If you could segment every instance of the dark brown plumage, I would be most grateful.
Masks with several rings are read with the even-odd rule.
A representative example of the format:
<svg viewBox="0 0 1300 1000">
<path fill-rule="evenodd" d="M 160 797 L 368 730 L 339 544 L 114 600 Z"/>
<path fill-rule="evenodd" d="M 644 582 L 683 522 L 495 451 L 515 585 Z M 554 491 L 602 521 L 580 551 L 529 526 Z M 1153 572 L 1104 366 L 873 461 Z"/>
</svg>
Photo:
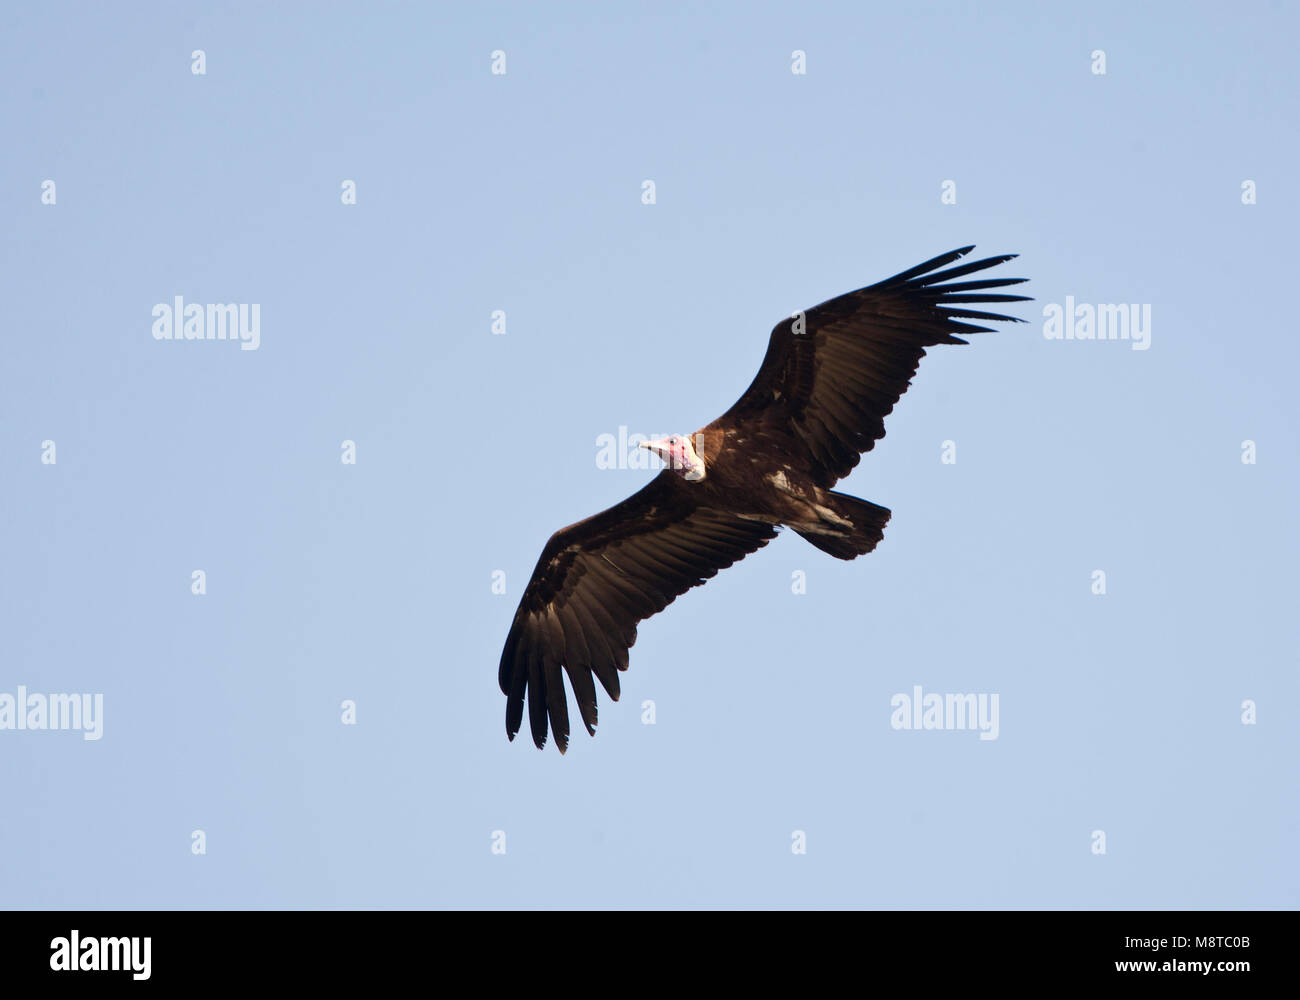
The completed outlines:
<svg viewBox="0 0 1300 1000">
<path fill-rule="evenodd" d="M 883 421 L 908 387 L 927 346 L 967 343 L 958 336 L 991 329 L 962 321 L 1018 321 L 1011 317 L 970 308 L 974 304 L 1024 301 L 1027 297 L 987 291 L 1025 281 L 1016 277 L 952 281 L 1014 258 L 1010 254 L 947 268 L 974 248 L 965 246 L 874 285 L 838 297 L 776 324 L 757 377 L 733 407 L 697 433 L 652 443 L 670 465 L 640 491 L 614 507 L 556 532 L 546 544 L 518 608 L 501 657 L 498 682 L 507 699 L 506 728 L 511 740 L 519 732 L 526 700 L 533 741 L 541 749 L 551 727 L 562 753 L 567 747 L 570 728 L 562 672 L 568 676 L 584 726 L 594 736 L 597 719 L 595 677 L 614 701 L 619 697 L 618 671 L 626 670 L 638 623 L 775 537 L 777 525 L 786 525 L 827 553 L 846 560 L 873 550 L 891 513 L 886 508 L 830 490 L 885 433 Z"/>
</svg>

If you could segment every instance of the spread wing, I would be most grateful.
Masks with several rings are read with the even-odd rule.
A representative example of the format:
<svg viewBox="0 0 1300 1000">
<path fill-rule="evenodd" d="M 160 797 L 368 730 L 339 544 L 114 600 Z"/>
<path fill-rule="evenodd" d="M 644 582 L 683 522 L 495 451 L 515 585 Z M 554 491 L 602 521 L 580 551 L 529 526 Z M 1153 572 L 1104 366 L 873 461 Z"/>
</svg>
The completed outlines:
<svg viewBox="0 0 1300 1000">
<path fill-rule="evenodd" d="M 637 623 L 666 608 L 676 597 L 766 544 L 776 534 L 774 526 L 700 504 L 688 485 L 672 470 L 664 470 L 642 490 L 610 509 L 557 532 L 545 546 L 515 616 L 499 665 L 499 685 L 507 696 L 506 729 L 511 741 L 520 729 L 526 697 L 533 740 L 539 748 L 545 746 L 549 720 L 562 753 L 568 746 L 569 718 L 561 670 L 568 675 L 584 725 L 593 736 L 598 719 L 593 673 L 613 700 L 619 699 L 618 671 L 627 669 L 629 648 L 635 643 Z"/>
<path fill-rule="evenodd" d="M 964 343 L 957 335 L 990 331 L 989 327 L 961 322 L 965 319 L 1020 322 L 1014 318 L 971 308 L 972 304 L 1026 301 L 1028 297 L 988 292 L 994 288 L 1017 284 L 1027 279 L 991 278 L 940 284 L 1003 263 L 1017 255 L 997 256 L 941 270 L 974 249 L 966 247 L 935 258 L 874 285 L 834 298 L 813 308 L 799 316 L 780 322 L 772 331 L 768 349 L 756 378 L 737 403 L 706 430 L 741 427 L 791 438 L 808 450 L 814 479 L 827 489 L 849 473 L 885 433 L 884 420 L 909 386 L 927 346 Z"/>
</svg>

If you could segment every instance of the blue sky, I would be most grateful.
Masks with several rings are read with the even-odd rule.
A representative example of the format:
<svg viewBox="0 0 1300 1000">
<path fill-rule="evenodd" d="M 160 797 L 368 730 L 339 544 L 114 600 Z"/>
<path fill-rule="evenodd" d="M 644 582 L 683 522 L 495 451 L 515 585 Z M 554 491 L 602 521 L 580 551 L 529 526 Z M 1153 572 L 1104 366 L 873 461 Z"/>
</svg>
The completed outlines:
<svg viewBox="0 0 1300 1000">
<path fill-rule="evenodd" d="M 1286 4 L 1135 9 L 1124 5 L 841 5 L 653 5 L 7 5 L 0 17 L 3 249 L 9 332 L 0 373 L 0 691 L 102 693 L 103 735 L 0 730 L 0 904 L 9 907 L 1294 907 L 1300 903 L 1296 644 L 1297 342 L 1280 299 L 1294 283 L 1296 10 Z M 642 625 L 617 705 L 602 696 L 599 737 L 577 733 L 567 756 L 505 739 L 496 664 L 520 592 L 549 533 L 635 491 L 652 473 L 596 467 L 600 434 L 689 432 L 719 415 L 751 381 L 776 320 L 970 242 L 1030 280 L 1023 324 L 930 354 L 877 447 L 840 488 L 894 510 L 878 551 L 842 564 L 789 533 Z M 919 685 L 927 692 L 998 694 L 999 733 L 894 730 L 890 699 Z M 260 345 L 154 339 L 152 309 L 174 301 L 259 305 Z M 1151 344 L 1045 339 L 1042 308 L 1067 301 L 1150 305 Z"/>
</svg>

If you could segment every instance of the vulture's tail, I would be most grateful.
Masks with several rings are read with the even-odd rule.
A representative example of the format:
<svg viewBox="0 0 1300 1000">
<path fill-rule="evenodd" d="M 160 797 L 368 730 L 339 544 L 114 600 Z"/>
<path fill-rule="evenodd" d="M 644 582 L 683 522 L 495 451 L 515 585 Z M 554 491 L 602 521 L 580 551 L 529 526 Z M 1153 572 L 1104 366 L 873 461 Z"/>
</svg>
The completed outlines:
<svg viewBox="0 0 1300 1000">
<path fill-rule="evenodd" d="M 892 515 L 889 509 L 861 499 L 827 490 L 822 499 L 827 510 L 816 524 L 793 524 L 789 526 L 817 548 L 839 559 L 850 560 L 872 551 L 883 537 L 884 527 Z"/>
</svg>

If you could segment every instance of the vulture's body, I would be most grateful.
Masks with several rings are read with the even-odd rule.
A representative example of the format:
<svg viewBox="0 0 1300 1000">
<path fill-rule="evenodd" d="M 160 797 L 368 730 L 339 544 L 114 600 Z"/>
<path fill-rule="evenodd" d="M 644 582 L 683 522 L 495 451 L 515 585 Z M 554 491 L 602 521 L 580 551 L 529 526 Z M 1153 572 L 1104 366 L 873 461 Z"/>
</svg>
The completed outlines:
<svg viewBox="0 0 1300 1000">
<path fill-rule="evenodd" d="M 533 742 L 543 748 L 550 724 L 561 752 L 568 746 L 569 722 L 563 675 L 567 673 L 584 726 L 594 735 L 597 718 L 595 678 L 616 701 L 638 622 L 662 610 L 677 596 L 769 542 L 783 524 L 832 556 L 849 560 L 874 549 L 891 514 L 886 508 L 831 490 L 885 434 L 883 420 L 908 387 L 927 346 L 966 343 L 956 335 L 989 330 L 962 320 L 1009 321 L 1013 318 L 971 308 L 972 304 L 1023 301 L 1025 297 L 987 291 L 1025 279 L 952 280 L 1012 259 L 1006 255 L 944 269 L 973 248 L 967 247 L 934 259 L 884 281 L 831 300 L 777 324 L 755 381 L 728 412 L 696 433 L 648 443 L 669 465 L 647 486 L 618 505 L 555 533 L 544 548 L 515 616 L 500 662 L 499 684 L 507 698 L 506 727 L 511 740 L 518 733 L 527 701 Z"/>
</svg>

